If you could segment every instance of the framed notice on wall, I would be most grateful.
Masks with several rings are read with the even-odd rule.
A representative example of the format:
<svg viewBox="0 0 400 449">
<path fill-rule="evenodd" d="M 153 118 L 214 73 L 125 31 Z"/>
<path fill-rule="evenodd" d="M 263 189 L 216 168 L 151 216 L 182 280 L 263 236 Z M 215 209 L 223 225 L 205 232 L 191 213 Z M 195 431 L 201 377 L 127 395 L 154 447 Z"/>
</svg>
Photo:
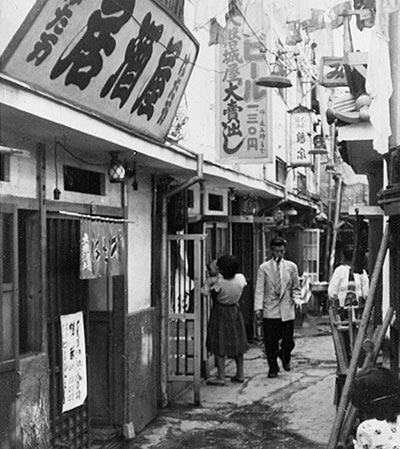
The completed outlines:
<svg viewBox="0 0 400 449">
<path fill-rule="evenodd" d="M 61 316 L 62 358 L 63 392 L 64 394 L 62 412 L 68 411 L 80 406 L 84 403 L 87 396 L 87 377 L 86 362 L 85 335 L 83 314 L 81 311 L 76 313 Z"/>
</svg>

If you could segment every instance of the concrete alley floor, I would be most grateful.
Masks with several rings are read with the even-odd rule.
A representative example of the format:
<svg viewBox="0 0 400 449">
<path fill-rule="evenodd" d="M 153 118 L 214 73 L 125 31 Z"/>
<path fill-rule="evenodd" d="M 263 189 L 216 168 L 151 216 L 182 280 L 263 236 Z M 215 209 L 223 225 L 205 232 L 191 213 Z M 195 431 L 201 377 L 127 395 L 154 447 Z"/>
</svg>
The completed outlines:
<svg viewBox="0 0 400 449">
<path fill-rule="evenodd" d="M 261 344 L 253 344 L 245 355 L 245 382 L 241 384 L 231 383 L 229 377 L 235 375 L 235 367 L 233 361 L 228 361 L 226 369 L 227 381 L 225 386 L 209 386 L 204 383 L 201 387 L 201 406 L 193 406 L 193 391 L 189 389 L 182 394 L 167 408 L 159 411 L 158 417 L 133 439 L 129 441 L 106 441 L 91 445 L 95 449 L 244 449 L 326 449 L 335 416 L 334 396 L 336 375 L 336 362 L 328 315 L 323 317 L 308 315 L 301 326 L 295 327 L 296 346 L 293 353 L 291 372 L 281 370 L 277 378 L 267 379 L 268 367 Z"/>
<path fill-rule="evenodd" d="M 210 448 L 227 449 L 321 449 L 326 447 L 335 417 L 334 395 L 336 372 L 336 361 L 328 317 L 307 316 L 302 326 L 295 329 L 296 343 L 290 372 L 280 371 L 278 378 L 267 379 L 268 366 L 260 345 L 254 344 L 245 355 L 245 382 L 241 384 L 231 383 L 228 378 L 225 386 L 215 386 L 201 385 L 201 407 L 190 405 L 193 400 L 193 391 L 187 391 L 179 397 L 173 405 L 161 411 L 155 420 L 131 441 L 125 443 L 125 449 L 206 449 Z M 234 362 L 227 362 L 227 376 L 234 375 Z"/>
</svg>

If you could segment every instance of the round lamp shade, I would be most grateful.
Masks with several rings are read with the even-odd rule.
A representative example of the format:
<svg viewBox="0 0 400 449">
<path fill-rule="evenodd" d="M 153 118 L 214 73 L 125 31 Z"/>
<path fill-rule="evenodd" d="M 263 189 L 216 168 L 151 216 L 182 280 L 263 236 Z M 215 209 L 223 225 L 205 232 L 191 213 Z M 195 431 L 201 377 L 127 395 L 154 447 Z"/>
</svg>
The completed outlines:
<svg viewBox="0 0 400 449">
<path fill-rule="evenodd" d="M 111 183 L 119 183 L 124 182 L 126 174 L 126 171 L 123 165 L 118 159 L 117 155 L 112 153 L 112 157 L 110 165 L 108 171 L 109 179 Z"/>
<path fill-rule="evenodd" d="M 278 73 L 273 71 L 269 76 L 263 77 L 257 80 L 256 83 L 258 85 L 264 87 L 281 88 L 285 88 L 292 87 L 292 85 L 291 81 L 287 78 Z"/>
</svg>

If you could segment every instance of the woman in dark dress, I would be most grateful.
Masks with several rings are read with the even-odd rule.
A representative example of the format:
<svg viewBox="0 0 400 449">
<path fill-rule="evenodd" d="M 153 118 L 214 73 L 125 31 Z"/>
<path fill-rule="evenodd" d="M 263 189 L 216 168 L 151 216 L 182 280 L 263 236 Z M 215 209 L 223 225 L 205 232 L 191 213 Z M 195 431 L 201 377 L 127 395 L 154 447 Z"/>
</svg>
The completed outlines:
<svg viewBox="0 0 400 449">
<path fill-rule="evenodd" d="M 212 385 L 224 385 L 225 381 L 225 360 L 227 357 L 235 359 L 236 365 L 236 375 L 230 380 L 241 383 L 244 381 L 244 353 L 248 347 L 246 332 L 243 317 L 238 304 L 244 288 L 247 284 L 244 274 L 238 273 L 239 267 L 237 259 L 234 256 L 226 255 L 218 259 L 217 264 L 220 275 L 217 281 L 211 288 L 211 295 L 213 299 L 213 305 L 208 326 L 207 340 L 206 344 L 208 351 L 215 355 L 218 374 L 217 379 L 206 382 Z"/>
</svg>

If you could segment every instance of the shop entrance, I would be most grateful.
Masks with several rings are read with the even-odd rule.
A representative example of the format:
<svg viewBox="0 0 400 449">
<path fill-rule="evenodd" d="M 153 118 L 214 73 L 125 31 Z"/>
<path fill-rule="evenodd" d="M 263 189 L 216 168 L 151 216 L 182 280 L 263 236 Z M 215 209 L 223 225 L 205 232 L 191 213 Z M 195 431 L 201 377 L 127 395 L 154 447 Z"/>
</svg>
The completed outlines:
<svg viewBox="0 0 400 449">
<path fill-rule="evenodd" d="M 76 219 L 68 219 L 55 217 L 47 219 L 47 256 L 48 278 L 48 348 L 50 368 L 50 404 L 52 439 L 52 447 L 59 449 L 63 448 L 78 449 L 90 447 L 89 430 L 89 396 L 82 405 L 63 413 L 64 390 L 63 386 L 62 351 L 61 316 L 82 312 L 84 321 L 84 328 L 86 347 L 86 354 L 88 354 L 87 342 L 89 341 L 88 302 L 88 283 L 79 279 L 79 260 L 80 222 Z"/>
<path fill-rule="evenodd" d="M 209 311 L 209 301 L 201 295 L 201 287 L 204 281 L 205 271 L 205 234 L 168 235 L 168 276 L 169 284 L 168 343 L 168 379 L 172 390 L 179 391 L 183 383 L 194 383 L 194 404 L 200 404 L 200 389 L 201 363 L 208 356 L 205 349 L 206 327 Z"/>
<path fill-rule="evenodd" d="M 124 319 L 124 275 L 107 275 L 92 279 L 82 280 L 80 274 L 80 243 L 82 220 L 72 217 L 52 216 L 47 219 L 48 312 L 48 345 L 50 369 L 50 394 L 52 442 L 54 448 L 67 448 L 71 449 L 90 448 L 90 440 L 97 439 L 99 435 L 109 438 L 117 434 L 122 425 L 124 409 L 120 406 L 123 402 L 124 374 L 123 352 Z M 61 331 L 61 318 L 81 312 L 83 317 L 86 360 L 86 399 L 83 404 L 65 411 L 65 395 L 63 383 L 63 361 L 62 346 L 64 342 Z"/>
</svg>

